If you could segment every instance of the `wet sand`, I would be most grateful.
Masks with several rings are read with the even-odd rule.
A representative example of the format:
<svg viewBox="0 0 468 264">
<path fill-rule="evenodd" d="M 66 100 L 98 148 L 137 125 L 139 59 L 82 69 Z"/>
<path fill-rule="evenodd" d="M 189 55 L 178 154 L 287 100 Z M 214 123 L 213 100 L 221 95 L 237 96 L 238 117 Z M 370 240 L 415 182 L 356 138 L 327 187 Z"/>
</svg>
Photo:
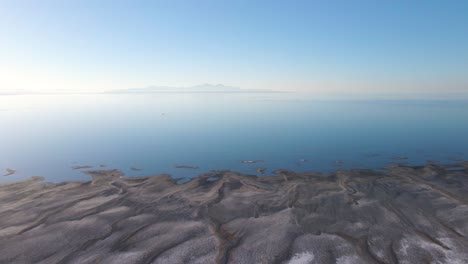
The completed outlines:
<svg viewBox="0 0 468 264">
<path fill-rule="evenodd" d="M 421 167 L 393 166 L 383 172 L 368 170 L 338 171 L 330 174 L 310 173 L 297 173 L 285 170 L 276 171 L 277 175 L 269 177 L 257 177 L 226 171 L 205 174 L 179 185 L 168 175 L 133 178 L 124 178 L 122 173 L 116 170 L 96 170 L 87 172 L 93 180 L 81 182 L 47 183 L 36 177 L 25 181 L 0 185 L 0 263 L 245 263 L 465 263 L 468 257 L 468 162 L 461 162 L 453 165 L 429 164 Z"/>
</svg>

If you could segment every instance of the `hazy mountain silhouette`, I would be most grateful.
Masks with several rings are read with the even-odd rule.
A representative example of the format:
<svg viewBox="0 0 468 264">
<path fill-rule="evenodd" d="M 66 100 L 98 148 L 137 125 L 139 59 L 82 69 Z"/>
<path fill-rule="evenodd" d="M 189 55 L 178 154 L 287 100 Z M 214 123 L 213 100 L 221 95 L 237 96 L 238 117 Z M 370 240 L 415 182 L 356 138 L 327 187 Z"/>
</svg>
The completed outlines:
<svg viewBox="0 0 468 264">
<path fill-rule="evenodd" d="M 136 88 L 126 89 L 112 90 L 105 93 L 120 94 L 133 94 L 156 93 L 278 93 L 275 91 L 270 90 L 252 89 L 242 89 L 237 87 L 222 85 L 224 84 L 203 84 L 199 85 L 185 87 L 180 87 L 158 86 L 151 86 L 143 88 Z"/>
</svg>

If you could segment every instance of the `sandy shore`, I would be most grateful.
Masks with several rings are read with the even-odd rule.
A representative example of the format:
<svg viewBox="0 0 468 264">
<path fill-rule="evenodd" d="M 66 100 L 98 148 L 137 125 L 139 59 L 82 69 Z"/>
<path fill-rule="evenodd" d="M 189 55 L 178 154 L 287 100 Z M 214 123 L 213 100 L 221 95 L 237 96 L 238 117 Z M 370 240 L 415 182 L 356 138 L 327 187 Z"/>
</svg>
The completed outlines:
<svg viewBox="0 0 468 264">
<path fill-rule="evenodd" d="M 46 183 L 39 178 L 0 185 L 0 263 L 249 263 L 466 263 L 468 256 L 468 163 L 462 162 L 455 165 L 432 164 L 421 167 L 394 166 L 383 172 L 367 170 L 339 171 L 330 174 L 300 173 L 282 170 L 270 177 L 256 177 L 225 171 L 204 174 L 184 184 L 178 184 L 168 175 L 134 178 L 125 178 L 118 170 L 98 170 L 86 172 L 93 178 L 89 182 Z"/>
</svg>

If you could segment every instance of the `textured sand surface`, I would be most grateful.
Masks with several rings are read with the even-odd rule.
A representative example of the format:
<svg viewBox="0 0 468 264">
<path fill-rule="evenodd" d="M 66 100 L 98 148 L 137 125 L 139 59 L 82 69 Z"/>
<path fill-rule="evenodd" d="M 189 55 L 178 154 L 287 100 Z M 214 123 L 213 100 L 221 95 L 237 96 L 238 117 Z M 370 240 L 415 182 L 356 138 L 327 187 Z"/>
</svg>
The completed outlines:
<svg viewBox="0 0 468 264">
<path fill-rule="evenodd" d="M 254 177 L 226 171 L 203 175 L 183 184 L 177 184 L 169 175 L 135 178 L 123 178 L 121 172 L 114 170 L 88 171 L 93 180 L 86 182 L 47 183 L 36 177 L 26 181 L 0 185 L 0 263 L 249 263 L 468 263 L 468 162 L 450 166 L 433 164 L 422 167 L 393 166 L 385 172 L 364 170 L 340 171 L 331 174 L 301 173 L 278 171 L 271 177 Z"/>
</svg>

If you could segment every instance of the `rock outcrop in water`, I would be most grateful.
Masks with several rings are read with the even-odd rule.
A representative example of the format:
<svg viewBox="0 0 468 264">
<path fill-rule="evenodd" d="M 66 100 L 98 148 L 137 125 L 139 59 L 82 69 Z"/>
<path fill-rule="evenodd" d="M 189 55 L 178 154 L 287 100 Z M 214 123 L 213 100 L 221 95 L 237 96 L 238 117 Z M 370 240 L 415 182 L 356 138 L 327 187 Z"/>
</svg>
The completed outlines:
<svg viewBox="0 0 468 264">
<path fill-rule="evenodd" d="M 466 263 L 468 256 L 468 163 L 460 163 L 455 166 L 436 165 L 432 164 L 421 167 L 394 166 L 383 172 L 367 170 L 340 171 L 331 174 L 303 173 L 281 170 L 277 176 L 267 177 L 249 176 L 227 171 L 205 174 L 184 184 L 177 184 L 169 175 L 135 178 L 123 178 L 121 172 L 114 170 L 88 171 L 94 180 L 85 182 L 47 183 L 36 177 L 26 181 L 0 185 L 0 263 L 234 263 Z"/>
<path fill-rule="evenodd" d="M 4 176 L 8 176 L 16 174 L 16 170 L 8 168 L 7 170 L 6 168 L 6 174 L 2 175 Z"/>
</svg>

